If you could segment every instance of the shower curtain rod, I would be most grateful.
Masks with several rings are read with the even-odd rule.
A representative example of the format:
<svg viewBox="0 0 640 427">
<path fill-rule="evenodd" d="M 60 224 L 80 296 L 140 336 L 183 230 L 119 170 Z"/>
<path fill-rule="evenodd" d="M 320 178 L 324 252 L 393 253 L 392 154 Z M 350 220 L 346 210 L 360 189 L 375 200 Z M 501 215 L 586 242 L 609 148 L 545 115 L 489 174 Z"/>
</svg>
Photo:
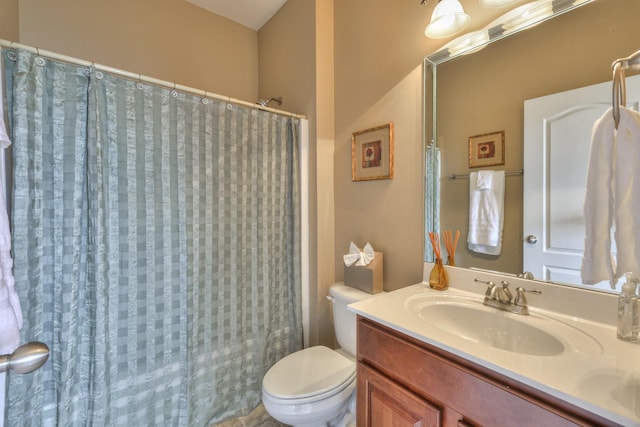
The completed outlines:
<svg viewBox="0 0 640 427">
<path fill-rule="evenodd" d="M 52 52 L 6 40 L 0 38 L 0 47 L 13 48 L 18 48 L 27 50 L 38 55 L 65 62 L 89 67 L 94 66 L 95 68 L 108 73 L 119 75 L 132 80 L 141 81 L 161 86 L 180 91 L 225 101 L 236 104 L 282 115 L 301 119 L 305 119 L 305 116 L 268 107 L 264 107 L 260 105 L 202 90 L 193 88 L 143 75 L 130 72 L 92 62 Z"/>
</svg>

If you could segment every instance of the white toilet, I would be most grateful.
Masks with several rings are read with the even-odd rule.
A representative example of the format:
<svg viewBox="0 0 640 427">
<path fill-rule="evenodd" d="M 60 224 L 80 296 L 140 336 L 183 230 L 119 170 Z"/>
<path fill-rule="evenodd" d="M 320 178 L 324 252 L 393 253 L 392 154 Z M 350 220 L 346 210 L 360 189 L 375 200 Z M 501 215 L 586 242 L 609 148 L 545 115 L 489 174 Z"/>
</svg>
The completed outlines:
<svg viewBox="0 0 640 427">
<path fill-rule="evenodd" d="M 282 423 L 299 427 L 334 426 L 338 427 L 355 426 L 356 348 L 356 315 L 347 309 L 348 304 L 368 298 L 372 295 L 338 283 L 330 287 L 330 295 L 333 302 L 333 313 L 334 327 L 338 343 L 341 347 L 335 351 L 323 346 L 316 346 L 304 349 L 289 355 L 272 366 L 263 378 L 262 399 L 265 408 L 272 417 Z"/>
</svg>

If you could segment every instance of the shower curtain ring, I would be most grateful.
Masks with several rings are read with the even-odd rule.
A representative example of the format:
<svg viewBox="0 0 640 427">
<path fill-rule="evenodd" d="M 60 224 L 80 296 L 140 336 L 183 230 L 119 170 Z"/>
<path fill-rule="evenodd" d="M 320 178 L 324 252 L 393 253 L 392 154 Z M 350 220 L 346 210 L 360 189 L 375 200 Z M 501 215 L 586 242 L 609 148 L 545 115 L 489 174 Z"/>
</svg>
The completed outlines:
<svg viewBox="0 0 640 427">
<path fill-rule="evenodd" d="M 36 54 L 37 54 L 34 60 L 35 64 L 41 67 L 43 67 L 46 63 L 45 59 L 40 56 L 39 48 L 37 46 L 36 48 Z"/>
</svg>

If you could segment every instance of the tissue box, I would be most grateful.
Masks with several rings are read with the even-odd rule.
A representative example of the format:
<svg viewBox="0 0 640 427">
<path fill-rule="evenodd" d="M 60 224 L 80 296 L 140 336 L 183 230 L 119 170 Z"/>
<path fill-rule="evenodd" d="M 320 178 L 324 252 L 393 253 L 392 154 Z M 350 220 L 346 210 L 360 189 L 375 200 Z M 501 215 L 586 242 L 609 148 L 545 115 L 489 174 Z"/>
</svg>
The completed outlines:
<svg viewBox="0 0 640 427">
<path fill-rule="evenodd" d="M 383 253 L 376 251 L 374 259 L 367 266 L 357 266 L 353 265 L 348 267 L 344 266 L 344 281 L 345 285 L 350 286 L 371 294 L 382 292 L 383 288 Z"/>
</svg>

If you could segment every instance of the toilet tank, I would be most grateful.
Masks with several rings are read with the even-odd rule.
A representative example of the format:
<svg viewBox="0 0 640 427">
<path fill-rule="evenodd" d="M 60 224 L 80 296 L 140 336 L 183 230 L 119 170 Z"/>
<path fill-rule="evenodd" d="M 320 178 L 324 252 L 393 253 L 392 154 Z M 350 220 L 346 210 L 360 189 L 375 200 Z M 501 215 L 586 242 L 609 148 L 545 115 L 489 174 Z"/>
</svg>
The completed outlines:
<svg viewBox="0 0 640 427">
<path fill-rule="evenodd" d="M 341 282 L 331 286 L 329 291 L 333 305 L 333 317 L 335 334 L 340 347 L 355 357 L 356 355 L 356 314 L 348 310 L 347 306 L 352 303 L 372 297 L 373 295 L 345 285 Z"/>
</svg>

